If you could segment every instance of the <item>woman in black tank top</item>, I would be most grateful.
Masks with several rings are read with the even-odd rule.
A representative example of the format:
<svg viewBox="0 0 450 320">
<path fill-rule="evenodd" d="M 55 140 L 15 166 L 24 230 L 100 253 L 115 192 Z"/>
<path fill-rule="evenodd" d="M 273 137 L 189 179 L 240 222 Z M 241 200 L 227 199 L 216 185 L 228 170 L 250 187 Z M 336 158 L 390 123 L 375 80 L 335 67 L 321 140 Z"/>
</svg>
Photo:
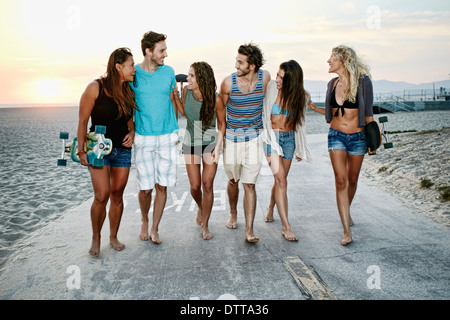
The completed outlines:
<svg viewBox="0 0 450 320">
<path fill-rule="evenodd" d="M 127 183 L 131 164 L 131 149 L 134 139 L 134 127 L 133 116 L 136 106 L 133 92 L 129 84 L 133 79 L 136 71 L 132 54 L 128 48 L 119 48 L 111 54 L 108 62 L 107 71 L 105 76 L 90 83 L 83 94 L 80 101 L 77 137 L 78 141 L 86 141 L 88 122 L 90 117 L 92 123 L 91 132 L 98 125 L 103 125 L 107 127 L 105 136 L 113 141 L 113 148 L 112 153 L 104 157 L 104 166 L 100 168 L 89 166 L 85 150 L 81 142 L 79 154 L 81 164 L 89 167 L 95 196 L 91 208 L 91 218 L 93 233 L 92 243 L 89 253 L 94 256 L 100 256 L 100 235 L 103 223 L 106 217 L 106 205 L 110 199 L 109 217 L 110 225 L 110 243 L 114 249 L 121 251 L 126 247 L 116 239 L 123 210 L 123 193 Z"/>
</svg>

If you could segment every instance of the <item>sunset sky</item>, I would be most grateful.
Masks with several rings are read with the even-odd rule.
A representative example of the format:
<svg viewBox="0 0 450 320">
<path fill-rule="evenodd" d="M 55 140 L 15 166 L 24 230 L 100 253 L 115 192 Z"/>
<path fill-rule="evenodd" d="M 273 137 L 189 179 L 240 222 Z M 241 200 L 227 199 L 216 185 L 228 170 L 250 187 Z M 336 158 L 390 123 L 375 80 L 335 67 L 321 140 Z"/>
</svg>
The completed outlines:
<svg viewBox="0 0 450 320">
<path fill-rule="evenodd" d="M 371 67 L 374 80 L 404 81 L 416 84 L 450 79 L 450 2 L 446 0 L 413 1 L 409 0 L 332 1 L 290 0 L 253 1 L 241 0 L 213 1 L 207 0 L 166 1 L 66 0 L 0 0 L 0 104 L 60 103 L 77 105 L 82 93 L 89 82 L 105 73 L 108 56 L 116 48 L 124 46 L 131 48 L 137 63 L 142 61 L 140 42 L 142 35 L 149 30 L 167 34 L 168 56 L 165 62 L 174 68 L 176 73 L 186 73 L 191 63 L 197 61 L 207 61 L 214 69 L 218 86 L 225 75 L 233 73 L 237 48 L 241 44 L 252 41 L 260 45 L 267 61 L 264 67 L 274 78 L 280 63 L 294 58 L 302 65 L 307 80 L 329 80 L 327 60 L 333 47 L 342 44 L 353 47 Z"/>
</svg>

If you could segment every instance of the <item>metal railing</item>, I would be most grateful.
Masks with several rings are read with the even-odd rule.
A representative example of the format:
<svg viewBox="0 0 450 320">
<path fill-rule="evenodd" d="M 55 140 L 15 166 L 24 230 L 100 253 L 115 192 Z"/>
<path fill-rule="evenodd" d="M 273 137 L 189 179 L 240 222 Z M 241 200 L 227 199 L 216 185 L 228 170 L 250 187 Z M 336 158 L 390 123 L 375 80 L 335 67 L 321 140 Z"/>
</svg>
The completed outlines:
<svg viewBox="0 0 450 320">
<path fill-rule="evenodd" d="M 388 110 L 393 112 L 400 111 L 416 111 L 415 102 L 436 101 L 450 101 L 450 90 L 442 87 L 438 89 L 415 89 L 399 91 L 395 91 L 388 93 L 376 93 L 374 96 L 374 105 L 377 104 Z M 310 92 L 312 101 L 316 103 L 325 103 L 326 92 Z"/>
<path fill-rule="evenodd" d="M 402 111 L 411 112 L 416 110 L 414 106 L 415 105 L 410 105 L 403 99 L 402 98 L 392 94 L 377 94 L 374 98 L 374 104 L 380 104 L 386 109 L 393 112 Z"/>
</svg>

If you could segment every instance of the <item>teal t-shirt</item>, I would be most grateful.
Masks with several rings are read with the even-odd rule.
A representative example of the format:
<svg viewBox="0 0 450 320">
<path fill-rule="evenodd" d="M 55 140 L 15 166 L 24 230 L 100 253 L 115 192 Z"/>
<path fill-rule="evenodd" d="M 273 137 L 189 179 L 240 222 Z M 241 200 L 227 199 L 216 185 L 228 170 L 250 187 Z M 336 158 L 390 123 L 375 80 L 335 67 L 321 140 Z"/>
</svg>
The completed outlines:
<svg viewBox="0 0 450 320">
<path fill-rule="evenodd" d="M 160 66 L 155 72 L 151 73 L 144 70 L 137 64 L 136 67 L 135 81 L 130 84 L 135 93 L 136 102 L 138 109 L 135 113 L 135 132 L 141 135 L 155 135 L 168 134 L 179 131 L 179 129 L 173 105 L 169 95 L 173 91 L 172 86 L 176 86 L 175 74 L 172 67 L 165 65 Z"/>
</svg>

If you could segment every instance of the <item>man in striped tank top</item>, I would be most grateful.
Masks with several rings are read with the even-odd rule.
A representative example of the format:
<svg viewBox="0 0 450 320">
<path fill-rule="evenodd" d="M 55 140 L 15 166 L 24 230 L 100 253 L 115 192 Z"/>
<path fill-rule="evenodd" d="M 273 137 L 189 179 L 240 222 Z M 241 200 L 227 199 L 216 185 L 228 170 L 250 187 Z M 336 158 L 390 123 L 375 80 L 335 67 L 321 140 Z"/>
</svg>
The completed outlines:
<svg viewBox="0 0 450 320">
<path fill-rule="evenodd" d="M 260 69 L 264 62 L 262 53 L 258 46 L 250 43 L 239 47 L 235 66 L 236 72 L 224 79 L 220 87 L 219 98 L 216 106 L 219 134 L 215 156 L 218 160 L 219 153 L 223 147 L 224 168 L 229 180 L 227 189 L 230 206 L 230 218 L 227 224 L 227 228 L 236 229 L 237 225 L 237 207 L 239 191 L 239 180 L 244 185 L 245 240 L 253 244 L 260 240 L 253 234 L 253 225 L 255 214 L 257 197 L 255 189 L 255 185 L 261 168 L 263 156 L 262 145 L 259 136 L 263 128 L 262 114 L 263 110 L 263 101 L 267 84 L 271 78 L 269 72 Z"/>
</svg>

